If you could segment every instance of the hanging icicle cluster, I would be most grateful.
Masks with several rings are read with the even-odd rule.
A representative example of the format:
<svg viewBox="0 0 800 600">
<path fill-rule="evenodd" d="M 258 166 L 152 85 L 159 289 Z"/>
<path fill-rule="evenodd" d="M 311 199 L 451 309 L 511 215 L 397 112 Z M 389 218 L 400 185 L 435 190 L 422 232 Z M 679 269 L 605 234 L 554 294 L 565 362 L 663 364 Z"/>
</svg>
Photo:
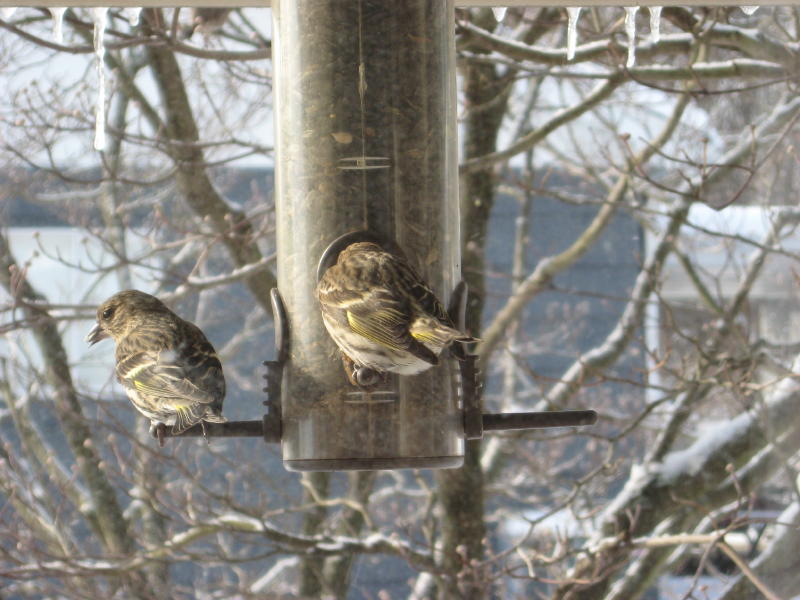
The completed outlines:
<svg viewBox="0 0 800 600">
<path fill-rule="evenodd" d="M 639 10 L 639 6 L 624 7 L 625 13 L 625 20 L 624 25 L 628 43 L 628 51 L 626 65 L 629 69 L 635 65 L 636 14 Z M 581 7 L 566 7 L 568 19 L 567 32 L 567 60 L 574 60 L 577 43 L 577 22 L 581 11 Z M 660 26 L 662 6 L 652 6 L 648 8 L 650 19 L 650 41 L 657 44 L 660 39 Z M 740 6 L 741 10 L 748 15 L 752 15 L 758 10 L 759 6 Z"/>
<path fill-rule="evenodd" d="M 139 24 L 140 16 L 142 8 L 127 7 L 123 9 L 124 13 L 128 19 L 130 25 L 133 27 L 137 26 Z"/>
<path fill-rule="evenodd" d="M 96 7 L 91 9 L 91 13 L 94 26 L 93 35 L 93 43 L 95 59 L 95 68 L 97 75 L 97 91 L 95 105 L 95 123 L 94 148 L 99 151 L 103 150 L 106 144 L 105 113 L 106 96 L 105 91 L 105 68 L 104 64 L 105 52 L 105 44 L 104 40 L 109 7 Z M 53 21 L 52 35 L 55 42 L 59 44 L 63 44 L 63 20 L 67 7 L 52 7 L 48 9 L 51 14 Z M 138 26 L 142 8 L 128 7 L 123 9 L 123 13 L 132 27 Z M 0 10 L 0 16 L 4 19 L 9 19 L 17 8 L 12 7 L 5 7 Z"/>
<path fill-rule="evenodd" d="M 95 62 L 98 81 L 98 85 L 96 101 L 96 110 L 94 148 L 99 151 L 105 150 L 105 69 L 104 65 L 105 51 L 104 38 L 107 19 L 108 7 L 96 7 L 91 9 L 94 26 L 93 45 L 94 43 Z"/>
<path fill-rule="evenodd" d="M 95 149 L 103 150 L 105 146 L 105 80 L 104 57 L 105 53 L 104 36 L 107 19 L 108 8 L 98 7 L 92 9 L 94 25 L 94 45 L 96 70 L 98 78 L 98 89 L 95 112 L 96 122 L 94 144 Z M 625 7 L 625 29 L 628 42 L 628 52 L 626 65 L 629 69 L 635 65 L 636 27 L 635 19 L 639 6 Z M 566 7 L 568 20 L 567 29 L 567 60 L 574 60 L 577 44 L 577 25 L 582 7 Z M 652 6 L 648 8 L 650 19 L 650 42 L 658 43 L 660 36 L 660 23 L 662 7 Z M 49 9 L 53 19 L 53 37 L 56 43 L 63 44 L 63 18 L 66 8 L 53 8 Z M 142 8 L 124 8 L 124 13 L 132 26 L 137 26 Z M 17 9 L 13 7 L 2 7 L 0 11 L 0 18 L 9 19 Z M 502 22 L 506 13 L 506 8 L 496 7 L 492 9 L 497 22 Z M 740 6 L 741 10 L 748 15 L 752 15 L 758 10 L 759 6 Z"/>
<path fill-rule="evenodd" d="M 628 68 L 632 67 L 635 63 L 636 16 L 639 10 L 639 6 L 624 7 L 625 13 L 625 20 L 624 24 L 628 42 L 628 52 L 626 64 Z M 567 32 L 567 60 L 574 60 L 577 43 L 577 23 L 581 11 L 581 7 L 566 7 L 568 19 Z M 658 6 L 649 7 L 651 40 L 658 43 L 660 36 L 660 20 L 662 7 Z"/>
<path fill-rule="evenodd" d="M 67 9 L 64 7 L 50 7 L 49 10 L 53 19 L 53 24 L 52 33 L 54 41 L 58 44 L 63 44 L 63 16 Z"/>
<path fill-rule="evenodd" d="M 636 46 L 635 42 L 636 34 L 636 15 L 639 9 L 638 5 L 637 6 L 625 7 L 625 20 L 624 25 L 628 41 L 628 54 L 626 63 L 626 67 L 630 68 L 634 66 L 635 62 L 635 50 Z"/>
<path fill-rule="evenodd" d="M 577 43 L 577 22 L 581 11 L 581 7 L 567 7 L 568 20 L 567 39 L 567 59 L 572 60 L 575 54 L 575 50 Z"/>
</svg>

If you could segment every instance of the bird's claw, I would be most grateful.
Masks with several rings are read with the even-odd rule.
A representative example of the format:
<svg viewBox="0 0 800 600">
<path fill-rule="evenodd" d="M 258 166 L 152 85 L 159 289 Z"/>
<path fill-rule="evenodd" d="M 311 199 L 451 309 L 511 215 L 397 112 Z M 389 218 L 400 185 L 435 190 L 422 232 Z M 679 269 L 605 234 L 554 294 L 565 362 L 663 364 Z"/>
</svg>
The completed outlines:
<svg viewBox="0 0 800 600">
<path fill-rule="evenodd" d="M 160 422 L 156 424 L 151 424 L 149 431 L 150 435 L 158 441 L 159 447 L 163 448 L 165 446 L 166 426 L 165 424 Z"/>
<path fill-rule="evenodd" d="M 362 367 L 358 366 L 347 356 L 343 354 L 342 359 L 345 372 L 351 385 L 367 390 L 374 388 L 385 380 L 385 375 L 375 370 L 368 367 Z"/>
<path fill-rule="evenodd" d="M 351 385 L 358 386 L 355 370 L 357 368 L 354 362 L 346 355 L 342 353 L 342 361 L 344 370 Z"/>
<path fill-rule="evenodd" d="M 357 367 L 354 371 L 354 377 L 359 387 L 365 388 L 369 388 L 373 387 L 381 382 L 383 378 L 382 378 L 380 373 L 367 367 Z"/>
</svg>

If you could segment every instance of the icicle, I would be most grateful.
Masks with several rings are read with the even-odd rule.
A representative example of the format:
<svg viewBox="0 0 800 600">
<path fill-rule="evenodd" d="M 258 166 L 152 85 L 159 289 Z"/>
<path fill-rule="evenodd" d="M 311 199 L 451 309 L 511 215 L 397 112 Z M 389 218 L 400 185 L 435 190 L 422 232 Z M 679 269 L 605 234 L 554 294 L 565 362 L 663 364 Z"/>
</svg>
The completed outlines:
<svg viewBox="0 0 800 600">
<path fill-rule="evenodd" d="M 17 7 L 2 7 L 0 10 L 0 18 L 6 20 L 10 18 L 14 13 L 17 9 Z"/>
<path fill-rule="evenodd" d="M 495 18 L 498 23 L 502 22 L 506 14 L 507 8 L 503 7 L 493 7 L 492 9 Z"/>
<path fill-rule="evenodd" d="M 740 6 L 741 10 L 747 15 L 750 16 L 752 15 L 758 10 L 759 6 Z"/>
<path fill-rule="evenodd" d="M 59 44 L 63 43 L 63 18 L 64 14 L 67 9 L 65 8 L 50 7 L 49 10 L 53 19 L 53 38 L 56 43 Z"/>
<path fill-rule="evenodd" d="M 636 26 L 635 20 L 639 7 L 637 6 L 623 8 L 626 14 L 625 19 L 625 29 L 628 39 L 628 55 L 626 65 L 629 68 L 635 65 L 635 48 Z"/>
<path fill-rule="evenodd" d="M 577 23 L 581 9 L 580 7 L 568 7 L 566 8 L 568 15 L 567 42 L 567 60 L 571 60 L 574 58 L 577 41 Z"/>
<path fill-rule="evenodd" d="M 136 8 L 128 7 L 123 9 L 125 15 L 128 19 L 130 26 L 134 27 L 138 25 L 142 8 Z"/>
<path fill-rule="evenodd" d="M 648 8 L 650 16 L 650 38 L 653 43 L 658 43 L 660 39 L 660 26 L 662 7 L 660 6 L 651 6 Z"/>
<path fill-rule="evenodd" d="M 96 102 L 96 114 L 94 148 L 101 152 L 105 147 L 105 80 L 104 57 L 105 52 L 104 39 L 108 8 L 104 7 L 92 8 L 92 13 L 94 24 L 94 35 L 93 40 L 94 44 L 96 69 L 98 77 L 98 86 Z"/>
</svg>

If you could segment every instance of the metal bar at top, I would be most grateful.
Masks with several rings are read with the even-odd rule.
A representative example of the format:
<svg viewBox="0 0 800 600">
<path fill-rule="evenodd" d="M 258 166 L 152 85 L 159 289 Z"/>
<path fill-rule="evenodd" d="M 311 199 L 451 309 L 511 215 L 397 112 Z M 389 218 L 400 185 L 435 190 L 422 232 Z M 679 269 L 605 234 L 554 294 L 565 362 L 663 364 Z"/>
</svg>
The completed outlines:
<svg viewBox="0 0 800 600">
<path fill-rule="evenodd" d="M 477 7 L 491 7 L 580 6 L 584 7 L 601 6 L 627 6 L 636 5 L 645 7 L 650 6 L 748 6 L 755 3 L 744 0 L 684 0 L 680 2 L 661 2 L 657 0 L 639 0 L 635 2 L 620 0 L 605 1 L 601 0 L 582 0 L 578 2 L 571 0 L 554 1 L 550 0 L 456 0 L 455 5 L 460 8 Z M 163 0 L 74 0 L 67 3 L 72 7 L 150 7 L 165 8 Z M 267 0 L 182 0 L 180 7 L 269 7 L 271 3 Z M 39 0 L 35 4 L 15 2 L 14 0 L 0 0 L 0 7 L 64 7 L 64 0 Z M 799 3 L 796 1 L 767 0 L 758 2 L 759 6 L 793 5 Z"/>
</svg>

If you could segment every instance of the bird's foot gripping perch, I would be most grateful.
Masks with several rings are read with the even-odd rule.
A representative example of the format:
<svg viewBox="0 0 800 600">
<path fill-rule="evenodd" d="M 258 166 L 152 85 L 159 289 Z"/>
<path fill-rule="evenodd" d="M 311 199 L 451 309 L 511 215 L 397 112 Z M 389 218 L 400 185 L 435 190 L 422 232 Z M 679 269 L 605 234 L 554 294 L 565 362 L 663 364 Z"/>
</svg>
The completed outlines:
<svg viewBox="0 0 800 600">
<path fill-rule="evenodd" d="M 386 381 L 388 374 L 379 372 L 367 367 L 358 367 L 350 358 L 343 354 L 342 359 L 344 369 L 349 381 L 352 385 L 363 389 L 369 391 Z"/>
</svg>

